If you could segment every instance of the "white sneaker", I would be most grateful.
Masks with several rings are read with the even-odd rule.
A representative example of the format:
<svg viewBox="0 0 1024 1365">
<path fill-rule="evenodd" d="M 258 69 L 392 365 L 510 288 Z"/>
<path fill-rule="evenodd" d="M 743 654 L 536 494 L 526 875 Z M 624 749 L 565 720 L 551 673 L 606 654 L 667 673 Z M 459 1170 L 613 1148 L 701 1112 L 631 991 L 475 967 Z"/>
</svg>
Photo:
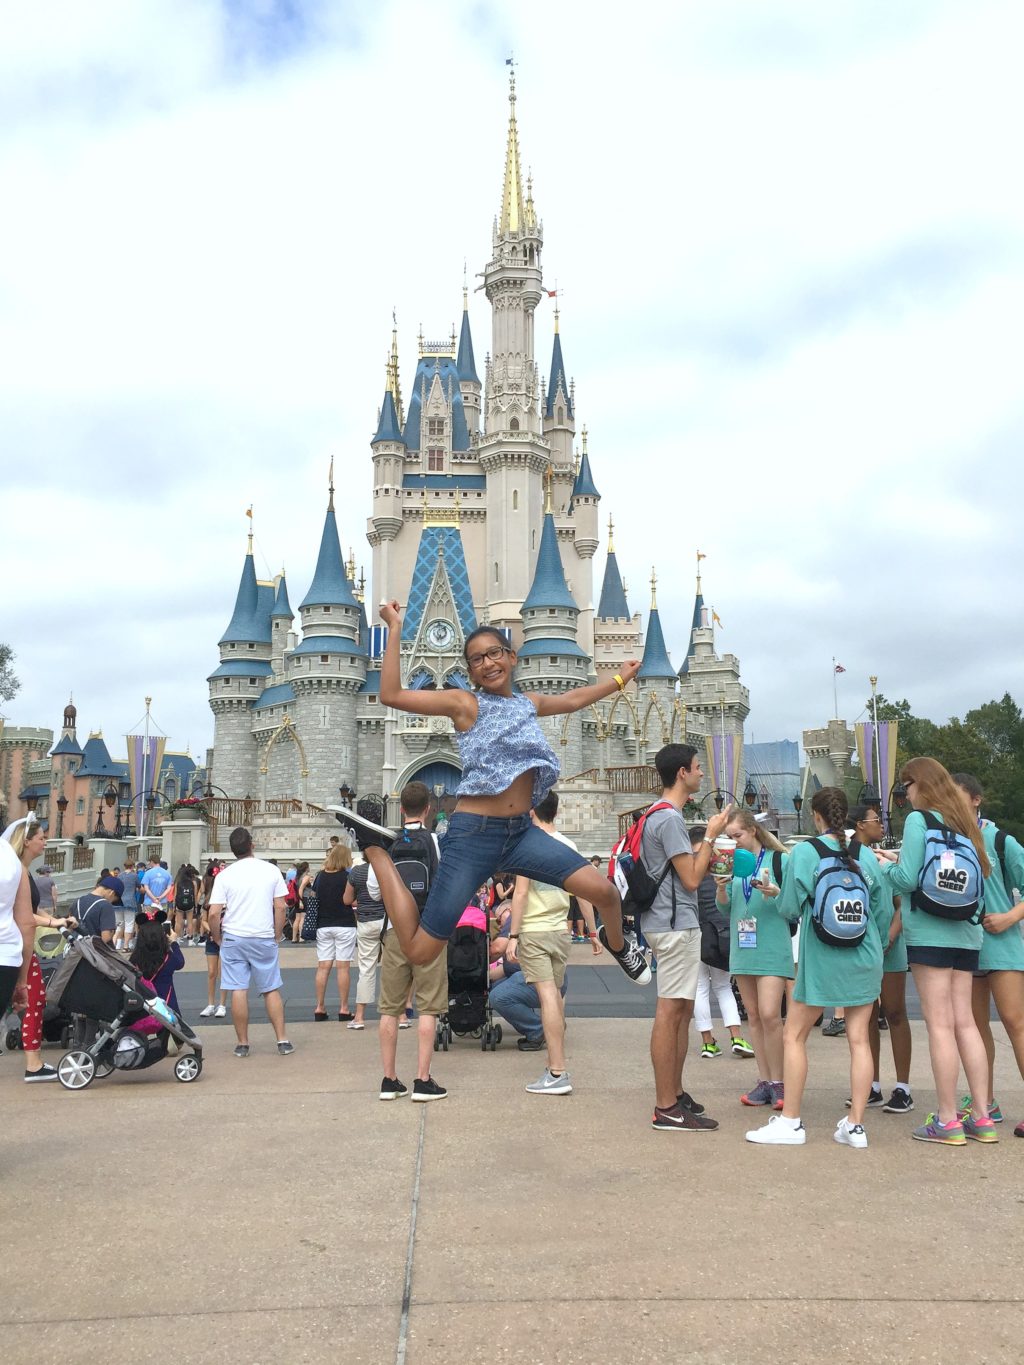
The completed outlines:
<svg viewBox="0 0 1024 1365">
<path fill-rule="evenodd" d="M 200 1017 L 206 1018 L 213 1017 L 216 1012 L 216 1007 L 212 1004 L 207 1006 L 200 1011 Z"/>
<path fill-rule="evenodd" d="M 746 1140 L 752 1143 L 764 1145 L 804 1145 L 806 1141 L 806 1131 L 801 1121 L 797 1128 L 793 1128 L 788 1120 L 783 1119 L 782 1115 L 773 1115 L 765 1126 L 746 1132 Z"/>
<path fill-rule="evenodd" d="M 868 1145 L 868 1139 L 862 1124 L 851 1124 L 845 1115 L 838 1123 L 833 1136 L 835 1142 L 844 1145 L 848 1145 L 854 1148 L 865 1149 Z"/>
<path fill-rule="evenodd" d="M 224 1018 L 226 1015 L 226 1005 L 221 1004 L 216 1007 L 213 1015 L 218 1018 Z"/>
</svg>

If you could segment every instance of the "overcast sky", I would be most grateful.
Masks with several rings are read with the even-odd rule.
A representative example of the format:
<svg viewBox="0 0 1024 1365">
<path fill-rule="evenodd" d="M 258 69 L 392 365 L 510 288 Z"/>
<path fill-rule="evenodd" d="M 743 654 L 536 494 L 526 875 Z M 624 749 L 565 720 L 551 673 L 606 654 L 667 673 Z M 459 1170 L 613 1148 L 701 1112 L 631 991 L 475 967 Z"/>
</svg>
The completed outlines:
<svg viewBox="0 0 1024 1365">
<path fill-rule="evenodd" d="M 176 746 L 200 753 L 213 738 L 206 683 L 233 605 L 252 502 L 261 577 L 286 566 L 295 606 L 307 590 L 322 524 L 328 456 L 337 453 L 341 536 L 367 567 L 372 436 L 396 305 L 406 394 L 415 365 L 417 329 L 441 339 L 460 314 L 463 266 L 483 270 L 500 193 L 508 106 L 505 55 L 517 58 L 520 144 L 545 232 L 545 282 L 562 289 L 562 340 L 598 484 L 634 607 L 647 608 L 652 559 L 667 642 L 677 667 L 687 642 L 696 548 L 704 550 L 704 591 L 724 623 L 718 649 L 738 654 L 752 701 L 748 739 L 793 737 L 832 714 L 831 657 L 841 661 L 840 714 L 855 720 L 876 672 L 881 690 L 939 721 L 1009 690 L 1022 700 L 1019 586 L 1024 288 L 1020 154 L 1024 13 L 1016 2 L 695 0 L 617 8 L 608 23 L 594 4 L 342 4 L 319 0 L 55 0 L 0 9 L 0 180 L 5 208 L 0 271 L 0 450 L 3 456 L 3 639 L 15 647 L 23 691 L 4 709 L 10 723 L 58 725 L 70 690 L 84 731 L 102 726 L 115 751 L 152 694 L 154 716 Z M 470 301 L 478 363 L 491 345 L 484 295 Z M 536 329 L 542 372 L 550 360 L 551 318 L 542 304 Z"/>
</svg>

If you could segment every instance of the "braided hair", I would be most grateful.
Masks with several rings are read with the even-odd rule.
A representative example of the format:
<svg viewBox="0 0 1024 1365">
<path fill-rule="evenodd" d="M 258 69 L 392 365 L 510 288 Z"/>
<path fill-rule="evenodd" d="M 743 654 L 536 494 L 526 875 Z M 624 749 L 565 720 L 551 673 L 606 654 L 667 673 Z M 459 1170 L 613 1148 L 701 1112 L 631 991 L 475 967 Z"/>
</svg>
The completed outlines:
<svg viewBox="0 0 1024 1365">
<path fill-rule="evenodd" d="M 859 871 L 857 861 L 851 856 L 847 843 L 845 826 L 848 815 L 848 802 L 845 793 L 838 787 L 824 787 L 812 796 L 811 809 L 826 822 L 827 832 L 837 839 L 839 846 L 839 855 L 852 871 Z"/>
</svg>

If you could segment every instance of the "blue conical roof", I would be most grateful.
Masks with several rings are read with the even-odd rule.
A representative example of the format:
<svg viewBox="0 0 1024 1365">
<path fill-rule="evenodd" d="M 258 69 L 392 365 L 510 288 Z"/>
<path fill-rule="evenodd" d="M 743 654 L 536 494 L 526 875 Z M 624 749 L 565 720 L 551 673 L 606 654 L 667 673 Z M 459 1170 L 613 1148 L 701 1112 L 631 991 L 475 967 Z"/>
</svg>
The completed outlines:
<svg viewBox="0 0 1024 1365">
<path fill-rule="evenodd" d="M 292 620 L 294 615 L 289 602 L 285 576 L 283 572 L 279 581 L 271 614 L 272 618 L 282 617 Z"/>
<path fill-rule="evenodd" d="M 300 605 L 300 609 L 314 605 L 339 605 L 358 606 L 343 564 L 333 502 L 326 514 L 318 558 L 313 580 L 307 593 Z"/>
<path fill-rule="evenodd" d="M 588 455 L 585 451 L 581 460 L 572 491 L 572 497 L 583 496 L 588 496 L 596 498 L 600 497 L 593 478 Z"/>
<path fill-rule="evenodd" d="M 475 367 L 475 361 L 469 321 L 468 309 L 464 308 L 457 361 L 457 370 L 460 381 L 465 382 L 480 383 Z"/>
<path fill-rule="evenodd" d="M 660 615 L 657 607 L 652 607 L 649 617 L 642 664 L 638 676 L 643 679 L 664 679 L 675 680 L 676 672 L 669 658 L 660 621 Z"/>
<path fill-rule="evenodd" d="M 611 549 L 608 554 L 597 614 L 600 619 L 631 619 L 627 601 L 623 587 L 621 574 L 618 568 L 615 552 Z"/>
<path fill-rule="evenodd" d="M 59 756 L 63 755 L 76 756 L 82 755 L 83 751 L 77 741 L 70 736 L 64 735 L 51 752 L 51 756 Z"/>
<path fill-rule="evenodd" d="M 104 740 L 101 735 L 91 735 L 87 741 L 83 751 L 83 760 L 76 775 L 83 776 L 109 777 L 120 776 L 120 768 L 112 760 Z"/>
<path fill-rule="evenodd" d="M 694 633 L 702 627 L 703 622 L 704 600 L 699 585 L 700 581 L 698 577 L 698 589 L 695 596 L 695 602 L 691 627 L 691 633 L 686 656 L 679 671 L 680 677 L 688 673 L 689 659 L 693 656 L 694 648 Z"/>
<path fill-rule="evenodd" d="M 555 331 L 550 376 L 546 397 L 545 414 L 549 418 L 554 417 L 554 404 L 558 388 L 561 387 L 565 400 L 568 419 L 572 419 L 574 415 L 569 383 L 566 377 L 559 332 Z"/>
<path fill-rule="evenodd" d="M 259 587 L 256 576 L 253 556 L 250 550 L 245 557 L 234 609 L 231 620 L 219 643 L 240 642 L 270 643 L 271 638 L 269 617 L 261 609 Z"/>
<path fill-rule="evenodd" d="M 389 441 L 405 444 L 399 425 L 392 392 L 388 389 L 385 394 L 381 409 L 378 427 L 371 443 Z"/>
<path fill-rule="evenodd" d="M 567 586 L 557 542 L 557 534 L 553 516 L 550 512 L 545 515 L 540 547 L 533 583 L 527 597 L 521 609 L 559 607 L 578 611 L 578 606 Z"/>
</svg>

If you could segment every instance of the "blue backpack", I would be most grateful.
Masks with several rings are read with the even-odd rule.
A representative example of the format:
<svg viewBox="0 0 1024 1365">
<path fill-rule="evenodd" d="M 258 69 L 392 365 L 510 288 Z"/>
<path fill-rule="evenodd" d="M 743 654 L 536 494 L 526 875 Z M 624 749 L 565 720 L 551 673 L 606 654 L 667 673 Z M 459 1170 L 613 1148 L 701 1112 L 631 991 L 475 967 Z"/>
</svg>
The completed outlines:
<svg viewBox="0 0 1024 1365">
<path fill-rule="evenodd" d="M 858 863 L 855 871 L 850 865 L 849 860 L 856 862 L 857 845 L 855 841 L 845 853 L 830 847 L 819 838 L 810 841 L 819 856 L 819 865 L 816 877 L 810 918 L 813 931 L 823 943 L 836 947 L 855 947 L 863 941 L 867 931 L 869 911 L 869 890 L 866 878 Z"/>
<path fill-rule="evenodd" d="M 911 895 L 911 903 L 914 908 L 945 920 L 981 922 L 984 880 L 979 859 L 973 844 L 969 838 L 947 827 L 929 811 L 921 811 L 926 827 L 924 857 L 917 887 Z"/>
</svg>

